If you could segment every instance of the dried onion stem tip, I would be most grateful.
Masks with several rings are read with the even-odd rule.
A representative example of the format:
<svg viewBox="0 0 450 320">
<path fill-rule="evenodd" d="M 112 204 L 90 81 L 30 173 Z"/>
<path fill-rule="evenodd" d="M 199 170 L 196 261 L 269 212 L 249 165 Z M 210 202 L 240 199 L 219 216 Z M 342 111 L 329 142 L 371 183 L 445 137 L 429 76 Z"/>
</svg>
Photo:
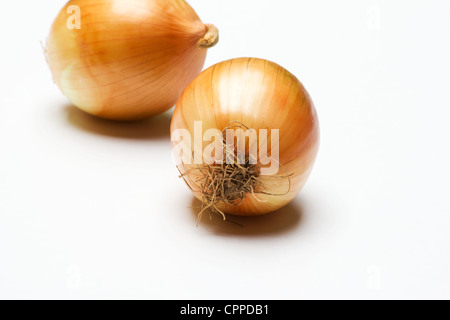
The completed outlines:
<svg viewBox="0 0 450 320">
<path fill-rule="evenodd" d="M 211 48 L 215 46 L 218 43 L 219 39 L 219 31 L 217 27 L 212 24 L 207 24 L 205 25 L 206 29 L 206 32 L 203 38 L 200 39 L 197 44 L 201 48 Z"/>
</svg>

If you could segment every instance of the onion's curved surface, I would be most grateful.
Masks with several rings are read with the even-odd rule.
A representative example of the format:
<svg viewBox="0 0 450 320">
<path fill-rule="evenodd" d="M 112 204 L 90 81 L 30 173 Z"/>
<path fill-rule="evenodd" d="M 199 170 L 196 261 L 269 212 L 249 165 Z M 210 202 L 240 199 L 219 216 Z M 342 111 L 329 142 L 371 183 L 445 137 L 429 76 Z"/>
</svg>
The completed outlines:
<svg viewBox="0 0 450 320">
<path fill-rule="evenodd" d="M 47 59 L 55 82 L 64 94 L 74 105 L 91 114 L 112 120 L 133 120 L 146 118 L 166 111 L 175 104 L 182 91 L 202 69 L 205 61 L 207 48 L 216 44 L 218 36 L 215 27 L 203 24 L 193 9 L 183 0 L 72 0 L 63 8 L 53 24 L 47 43 Z M 71 24 L 79 12 L 80 29 Z"/>
<path fill-rule="evenodd" d="M 306 182 L 312 169 L 319 147 L 319 126 L 317 114 L 310 96 L 297 78 L 279 65 L 265 60 L 249 58 L 239 58 L 219 63 L 204 71 L 185 89 L 176 106 L 171 126 L 172 135 L 180 129 L 187 129 L 194 137 L 194 121 L 202 121 L 202 133 L 211 128 L 222 130 L 228 126 L 230 122 L 237 121 L 252 129 L 279 129 L 279 152 L 280 170 L 275 176 L 259 176 L 267 191 L 263 194 L 247 193 L 240 206 L 232 206 L 222 203 L 216 204 L 221 212 L 237 215 L 258 215 L 272 212 L 286 205 L 295 198 Z M 200 178 L 195 165 L 182 163 L 178 168 L 196 197 L 202 201 L 203 193 L 194 182 Z M 192 151 L 199 147 L 203 149 L 208 142 L 203 142 L 200 146 L 193 140 Z M 172 136 L 173 144 L 178 144 Z"/>
</svg>

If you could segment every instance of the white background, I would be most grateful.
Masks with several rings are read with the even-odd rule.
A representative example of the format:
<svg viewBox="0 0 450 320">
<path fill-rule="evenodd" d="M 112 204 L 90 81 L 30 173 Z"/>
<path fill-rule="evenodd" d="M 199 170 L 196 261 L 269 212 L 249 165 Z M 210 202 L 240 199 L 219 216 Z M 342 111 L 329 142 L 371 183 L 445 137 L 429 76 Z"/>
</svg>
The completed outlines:
<svg viewBox="0 0 450 320">
<path fill-rule="evenodd" d="M 221 43 L 209 52 L 206 66 L 234 57 L 251 56 L 273 60 L 297 75 L 314 99 L 321 121 L 322 145 L 315 169 L 305 189 L 290 206 L 272 215 L 251 219 L 238 219 L 245 227 L 206 221 L 196 228 L 196 204 L 171 161 L 169 135 L 170 113 L 141 123 L 121 124 L 98 120 L 73 108 L 53 83 L 39 42 L 45 40 L 52 21 L 64 3 L 60 0 L 40 1 L 8 1 L 0 12 L 0 273 L 0 298 L 81 298 L 196 299 L 437 298 L 450 298 L 450 169 L 450 93 L 450 1 L 311 0 L 307 1 L 281 0 L 189 0 L 204 22 L 215 23 L 221 30 Z"/>
</svg>

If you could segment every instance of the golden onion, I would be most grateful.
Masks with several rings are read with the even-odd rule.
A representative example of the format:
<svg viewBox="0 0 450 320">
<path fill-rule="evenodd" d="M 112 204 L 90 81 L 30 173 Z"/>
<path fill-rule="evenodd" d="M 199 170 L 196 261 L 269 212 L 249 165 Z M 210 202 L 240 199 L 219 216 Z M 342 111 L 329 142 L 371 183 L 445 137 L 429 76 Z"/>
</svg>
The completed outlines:
<svg viewBox="0 0 450 320">
<path fill-rule="evenodd" d="M 68 2 L 58 15 L 51 29 L 47 44 L 46 56 L 55 82 L 67 98 L 77 107 L 93 115 L 114 120 L 134 120 L 146 118 L 166 111 L 174 105 L 183 90 L 203 68 L 206 56 L 207 48 L 214 46 L 218 40 L 218 31 L 214 26 L 203 24 L 193 9 L 183 0 L 73 0 Z"/>
<path fill-rule="evenodd" d="M 252 216 L 269 213 L 281 208 L 293 200 L 305 184 L 311 172 L 319 147 L 319 126 L 317 114 L 310 96 L 297 78 L 279 65 L 265 60 L 249 58 L 239 58 L 219 63 L 204 71 L 185 89 L 176 105 L 171 126 L 171 135 L 175 158 L 180 173 L 196 197 L 203 202 L 203 209 L 200 215 L 208 209 L 220 214 L 225 218 L 227 214 Z"/>
</svg>

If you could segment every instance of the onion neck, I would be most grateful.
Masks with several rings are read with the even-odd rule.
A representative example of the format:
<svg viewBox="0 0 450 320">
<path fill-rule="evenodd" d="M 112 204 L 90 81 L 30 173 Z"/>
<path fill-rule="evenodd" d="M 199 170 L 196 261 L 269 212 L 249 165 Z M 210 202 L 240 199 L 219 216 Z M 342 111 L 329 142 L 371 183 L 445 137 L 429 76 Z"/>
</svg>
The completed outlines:
<svg viewBox="0 0 450 320">
<path fill-rule="evenodd" d="M 217 27 L 216 27 L 212 24 L 205 24 L 206 32 L 204 36 L 197 43 L 198 47 L 203 48 L 211 48 L 213 47 L 218 43 L 219 39 L 219 31 Z"/>
</svg>

